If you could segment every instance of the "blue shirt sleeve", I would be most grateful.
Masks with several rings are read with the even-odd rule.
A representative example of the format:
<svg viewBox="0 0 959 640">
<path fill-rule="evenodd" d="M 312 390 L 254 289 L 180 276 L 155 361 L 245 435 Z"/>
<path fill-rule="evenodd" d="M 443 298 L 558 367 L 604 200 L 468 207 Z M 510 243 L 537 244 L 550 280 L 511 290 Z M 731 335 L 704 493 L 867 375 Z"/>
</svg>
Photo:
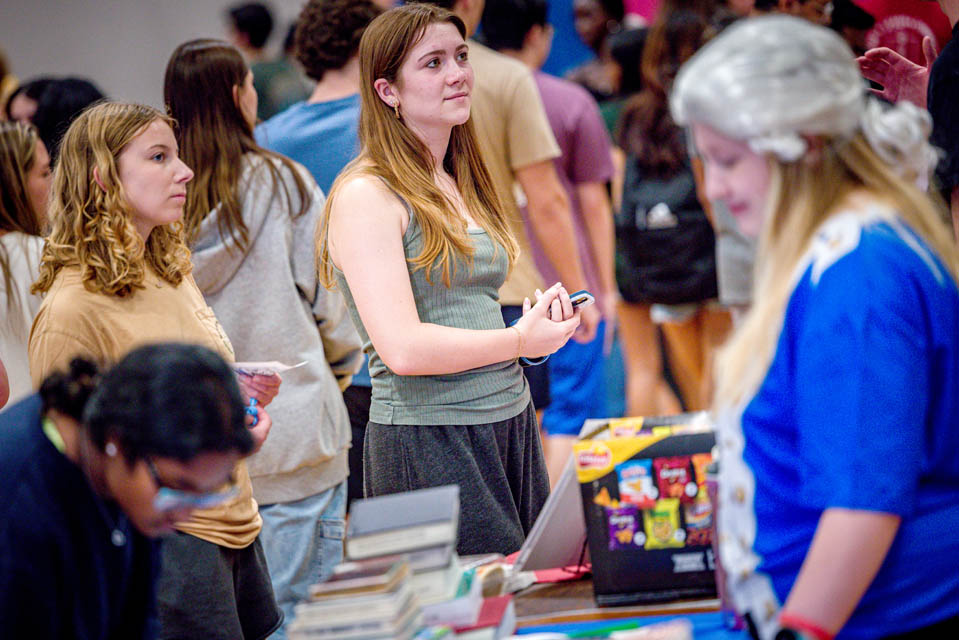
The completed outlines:
<svg viewBox="0 0 959 640">
<path fill-rule="evenodd" d="M 886 248 L 865 245 L 836 261 L 814 283 L 811 268 L 796 289 L 805 305 L 795 342 L 798 446 L 803 502 L 817 508 L 837 507 L 909 515 L 915 505 L 922 456 L 924 420 L 928 403 L 929 371 L 921 291 L 907 271 L 900 269 Z"/>
</svg>

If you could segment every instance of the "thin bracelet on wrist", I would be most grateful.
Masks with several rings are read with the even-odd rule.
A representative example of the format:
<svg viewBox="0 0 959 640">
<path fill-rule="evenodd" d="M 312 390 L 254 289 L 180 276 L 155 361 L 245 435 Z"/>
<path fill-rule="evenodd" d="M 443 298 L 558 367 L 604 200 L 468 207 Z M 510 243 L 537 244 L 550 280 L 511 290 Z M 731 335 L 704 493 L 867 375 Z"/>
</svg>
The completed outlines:
<svg viewBox="0 0 959 640">
<path fill-rule="evenodd" d="M 522 332 L 516 325 L 512 325 L 508 328 L 515 330 L 517 337 L 517 350 L 516 359 L 518 359 L 522 356 L 522 352 L 524 344 L 524 338 Z"/>
</svg>

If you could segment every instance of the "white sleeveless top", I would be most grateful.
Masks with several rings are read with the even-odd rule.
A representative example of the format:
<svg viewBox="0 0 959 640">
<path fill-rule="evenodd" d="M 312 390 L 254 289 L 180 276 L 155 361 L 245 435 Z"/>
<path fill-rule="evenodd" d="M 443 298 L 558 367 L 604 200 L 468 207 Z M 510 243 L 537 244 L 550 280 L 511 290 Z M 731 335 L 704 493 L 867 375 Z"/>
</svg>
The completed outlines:
<svg viewBox="0 0 959 640">
<path fill-rule="evenodd" d="M 3 279 L 0 273 L 0 357 L 7 372 L 10 385 L 10 398 L 6 406 L 10 406 L 32 392 L 27 353 L 28 339 L 33 320 L 42 301 L 41 296 L 29 294 L 30 287 L 39 275 L 38 269 L 44 238 L 16 232 L 9 232 L 0 236 L 0 244 L 8 259 L 12 277 L 11 291 L 6 290 Z M 12 296 L 14 303 L 13 309 L 8 308 Z"/>
</svg>

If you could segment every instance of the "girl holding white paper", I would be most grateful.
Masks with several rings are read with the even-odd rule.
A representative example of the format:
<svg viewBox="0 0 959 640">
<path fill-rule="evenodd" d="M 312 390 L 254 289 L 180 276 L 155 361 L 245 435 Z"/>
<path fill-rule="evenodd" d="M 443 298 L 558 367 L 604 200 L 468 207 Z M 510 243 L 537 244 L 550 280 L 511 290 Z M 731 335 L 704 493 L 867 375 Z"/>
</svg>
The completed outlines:
<svg viewBox="0 0 959 640">
<path fill-rule="evenodd" d="M 308 587 L 327 578 L 342 559 L 348 466 L 351 431 L 342 392 L 361 363 L 360 343 L 339 293 L 320 287 L 316 276 L 313 236 L 325 199 L 311 174 L 301 165 L 258 146 L 253 136 L 257 99 L 252 73 L 237 50 L 224 41 L 203 39 L 185 42 L 172 53 L 165 77 L 164 98 L 178 124 L 178 137 L 184 159 L 196 172 L 183 215 L 197 283 L 230 337 L 239 361 L 307 362 L 284 376 L 283 392 L 270 408 L 275 425 L 268 443 L 249 462 L 255 497 L 263 520 L 262 539 L 276 596 L 288 623 L 292 621 L 294 605 L 308 597 Z M 282 628 L 274 637 L 279 640 L 285 636 Z"/>
<path fill-rule="evenodd" d="M 52 371 L 65 370 L 76 355 L 104 362 L 116 362 L 135 347 L 154 342 L 185 342 L 209 347 L 230 363 L 235 360 L 232 345 L 192 279 L 189 251 L 183 241 L 180 220 L 193 171 L 180 160 L 171 118 L 153 108 L 138 104 L 104 102 L 86 110 L 69 126 L 61 145 L 48 212 L 51 229 L 42 252 L 39 278 L 32 291 L 46 293 L 29 338 L 30 373 L 36 388 Z M 163 544 L 164 566 L 158 588 L 160 637 L 258 637 L 270 634 L 282 618 L 275 604 L 258 535 L 261 525 L 246 464 L 241 461 L 235 468 L 236 497 L 220 505 L 194 511 L 189 519 L 176 523 L 177 532 Z M 280 382 L 264 376 L 238 376 L 241 389 L 265 407 L 276 394 Z M 246 634 L 240 628 L 251 618 L 238 616 L 238 602 L 257 602 L 255 617 Z M 271 422 L 261 419 L 250 431 L 257 449 L 266 440 Z"/>
</svg>

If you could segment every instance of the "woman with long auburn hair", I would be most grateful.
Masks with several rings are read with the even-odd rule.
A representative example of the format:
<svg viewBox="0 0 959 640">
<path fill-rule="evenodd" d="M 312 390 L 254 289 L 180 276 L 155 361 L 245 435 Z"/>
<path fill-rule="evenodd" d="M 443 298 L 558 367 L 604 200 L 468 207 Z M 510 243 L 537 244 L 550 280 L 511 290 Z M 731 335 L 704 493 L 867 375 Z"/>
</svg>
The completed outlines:
<svg viewBox="0 0 959 640">
<path fill-rule="evenodd" d="M 948 226 L 946 208 L 923 190 L 938 156 L 927 140 L 932 125 L 928 113 L 907 102 L 886 106 L 871 96 L 850 48 L 837 33 L 798 18 L 775 16 L 741 21 L 705 46 L 679 71 L 670 102 L 676 121 L 688 126 L 703 162 L 706 197 L 724 202 L 745 232 L 758 238 L 754 302 L 738 329 L 718 355 L 716 409 L 720 458 L 718 526 L 719 551 L 732 601 L 759 638 L 897 638 L 954 637 L 959 629 L 959 576 L 951 559 L 959 554 L 959 339 L 959 253 Z"/>
<path fill-rule="evenodd" d="M 0 122 L 0 352 L 5 360 L 10 384 L 10 400 L 15 401 L 29 393 L 31 389 L 27 351 L 30 326 L 41 303 L 41 298 L 29 292 L 30 287 L 37 276 L 43 242 L 42 233 L 51 180 L 49 155 L 37 131 L 32 125 L 13 122 Z"/>
<path fill-rule="evenodd" d="M 321 287 L 316 276 L 313 236 L 325 199 L 310 173 L 300 164 L 258 146 L 252 136 L 257 98 L 250 72 L 236 48 L 218 40 L 194 40 L 178 46 L 168 62 L 164 89 L 165 103 L 176 122 L 182 158 L 197 172 L 187 196 L 184 219 L 190 241 L 196 282 L 227 332 L 240 361 L 306 362 L 284 384 L 284 392 L 270 408 L 275 424 L 269 442 L 249 463 L 255 496 L 263 522 L 262 539 L 277 600 L 291 622 L 294 605 L 308 597 L 309 586 L 325 579 L 342 559 L 350 428 L 342 393 L 361 360 L 360 342 L 340 294 Z"/>
<path fill-rule="evenodd" d="M 49 215 L 51 230 L 44 246 L 39 277 L 32 290 L 46 293 L 29 337 L 30 374 L 36 386 L 55 370 L 65 369 L 76 355 L 108 364 L 117 361 L 134 348 L 149 342 L 184 342 L 209 347 L 228 362 L 234 362 L 233 347 L 193 280 L 189 251 L 184 241 L 181 219 L 192 170 L 179 159 L 172 119 L 150 106 L 106 102 L 85 110 L 71 125 L 64 136 L 55 172 Z M 235 468 L 230 499 L 195 510 L 188 519 L 178 518 L 176 510 L 168 514 L 177 532 L 163 541 L 163 569 L 156 589 L 161 638 L 263 638 L 273 632 L 283 617 L 276 606 L 258 535 L 261 524 L 246 465 L 241 461 Z M 276 394 L 279 383 L 266 376 L 240 377 L 241 390 L 265 406 Z M 258 450 L 273 424 L 264 411 L 250 431 Z M 154 485 L 190 491 L 189 486 L 155 476 Z"/>
<path fill-rule="evenodd" d="M 470 115 L 473 80 L 463 22 L 451 13 L 431 5 L 412 4 L 383 13 L 366 29 L 360 44 L 362 154 L 334 182 L 317 240 L 319 267 L 325 283 L 342 289 L 369 356 L 373 391 L 364 455 L 365 492 L 372 496 L 446 484 L 461 486 L 459 553 L 517 551 L 544 502 L 548 487 L 534 410 L 517 358 L 545 356 L 563 345 L 580 322 L 560 284 L 550 287 L 514 326 L 505 329 L 496 295 L 518 250 L 502 216 L 501 202 L 478 152 Z"/>
</svg>

